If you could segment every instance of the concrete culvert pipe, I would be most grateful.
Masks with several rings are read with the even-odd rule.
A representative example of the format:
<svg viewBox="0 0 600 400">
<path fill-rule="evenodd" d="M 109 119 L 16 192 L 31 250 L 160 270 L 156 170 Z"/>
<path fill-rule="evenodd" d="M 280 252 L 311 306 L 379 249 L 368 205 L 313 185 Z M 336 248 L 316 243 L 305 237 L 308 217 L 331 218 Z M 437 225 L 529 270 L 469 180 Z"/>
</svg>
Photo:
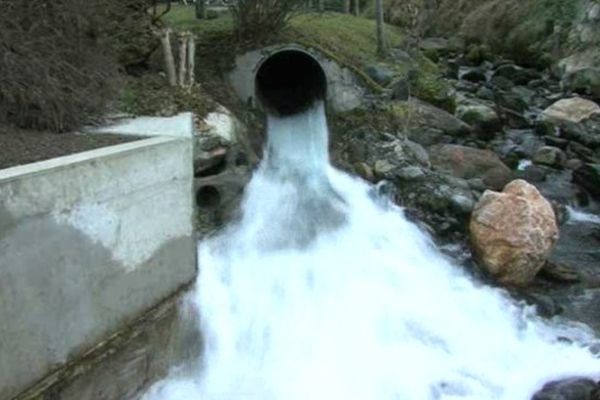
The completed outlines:
<svg viewBox="0 0 600 400">
<path fill-rule="evenodd" d="M 256 94 L 257 98 L 268 113 L 281 116 L 288 116 L 302 112 L 309 108 L 315 101 L 325 99 L 327 90 L 327 82 L 325 73 L 319 63 L 311 56 L 305 52 L 294 50 L 284 50 L 274 54 L 265 60 L 259 68 L 256 75 Z"/>
</svg>

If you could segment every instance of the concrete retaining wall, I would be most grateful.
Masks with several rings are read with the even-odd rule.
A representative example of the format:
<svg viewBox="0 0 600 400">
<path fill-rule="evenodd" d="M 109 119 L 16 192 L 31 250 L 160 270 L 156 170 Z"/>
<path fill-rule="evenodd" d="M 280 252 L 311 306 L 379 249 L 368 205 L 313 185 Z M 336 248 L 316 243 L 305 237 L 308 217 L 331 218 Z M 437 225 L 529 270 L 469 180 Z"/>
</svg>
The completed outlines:
<svg viewBox="0 0 600 400">
<path fill-rule="evenodd" d="M 0 399 L 10 398 L 83 351 L 91 347 L 194 279 L 196 272 L 196 247 L 193 231 L 193 195 L 192 140 L 160 137 L 133 142 L 0 171 Z"/>
<path fill-rule="evenodd" d="M 232 86 L 242 101 L 251 106 L 257 106 L 255 98 L 255 77 L 256 73 L 264 61 L 275 53 L 286 50 L 294 50 L 303 52 L 313 57 L 321 66 L 327 78 L 327 102 L 334 110 L 340 112 L 352 110 L 362 105 L 366 90 L 352 71 L 340 65 L 313 48 L 305 48 L 296 44 L 286 44 L 270 46 L 248 52 L 237 57 L 234 70 L 229 74 L 229 80 Z"/>
</svg>

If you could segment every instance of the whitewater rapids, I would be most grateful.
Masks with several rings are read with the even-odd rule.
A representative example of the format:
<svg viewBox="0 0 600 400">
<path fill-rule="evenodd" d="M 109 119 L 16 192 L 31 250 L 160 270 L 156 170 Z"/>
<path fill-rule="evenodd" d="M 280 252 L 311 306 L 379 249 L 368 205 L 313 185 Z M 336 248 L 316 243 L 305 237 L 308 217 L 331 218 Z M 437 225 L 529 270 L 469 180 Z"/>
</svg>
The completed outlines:
<svg viewBox="0 0 600 400">
<path fill-rule="evenodd" d="M 199 246 L 199 278 L 189 301 L 194 302 L 205 346 L 196 369 L 179 369 L 167 379 L 152 386 L 144 400 L 371 400 L 486 399 L 527 400 L 547 381 L 574 376 L 600 377 L 600 362 L 586 347 L 595 337 L 580 326 L 541 321 L 532 309 L 518 305 L 501 291 L 475 282 L 437 251 L 427 236 L 404 217 L 402 210 L 380 197 L 371 185 L 330 167 L 327 150 L 327 125 L 322 102 L 305 113 L 286 118 L 268 117 L 268 142 L 264 159 L 245 191 L 241 219 Z"/>
</svg>

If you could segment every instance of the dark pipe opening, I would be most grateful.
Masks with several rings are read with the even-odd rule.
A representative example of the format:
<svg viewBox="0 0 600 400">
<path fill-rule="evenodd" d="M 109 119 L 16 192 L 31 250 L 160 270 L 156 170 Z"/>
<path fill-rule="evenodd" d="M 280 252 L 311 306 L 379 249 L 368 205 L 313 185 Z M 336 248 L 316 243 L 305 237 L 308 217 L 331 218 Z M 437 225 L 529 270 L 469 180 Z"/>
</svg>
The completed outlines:
<svg viewBox="0 0 600 400">
<path fill-rule="evenodd" d="M 213 209 L 219 206 L 221 202 L 221 194 L 217 188 L 213 186 L 208 185 L 199 188 L 196 193 L 196 202 L 199 208 L 206 209 Z"/>
<path fill-rule="evenodd" d="M 317 100 L 322 100 L 326 98 L 327 85 L 325 73 L 319 63 L 311 56 L 303 52 L 294 50 L 284 50 L 273 55 L 263 62 L 256 75 L 256 96 L 267 112 L 282 116 L 292 115 L 306 110 Z"/>
</svg>

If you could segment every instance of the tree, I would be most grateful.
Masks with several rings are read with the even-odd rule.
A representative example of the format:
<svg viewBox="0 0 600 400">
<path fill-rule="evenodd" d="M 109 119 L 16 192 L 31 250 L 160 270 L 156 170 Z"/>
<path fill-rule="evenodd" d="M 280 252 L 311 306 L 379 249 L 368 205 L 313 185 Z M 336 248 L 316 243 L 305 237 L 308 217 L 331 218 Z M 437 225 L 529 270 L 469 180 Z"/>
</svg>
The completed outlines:
<svg viewBox="0 0 600 400">
<path fill-rule="evenodd" d="M 175 62 L 172 50 L 171 41 L 170 39 L 171 35 L 171 30 L 167 28 L 158 33 L 160 38 L 162 46 L 164 59 L 165 69 L 167 76 L 168 83 L 172 86 L 176 86 L 177 82 L 176 70 L 175 66 Z"/>
<path fill-rule="evenodd" d="M 318 11 L 320 12 L 324 12 L 325 10 L 325 0 L 318 0 Z"/>
<path fill-rule="evenodd" d="M 195 10 L 196 18 L 199 19 L 207 19 L 207 9 L 205 0 L 196 0 L 195 3 Z"/>
<path fill-rule="evenodd" d="M 343 0 L 343 13 L 350 13 L 351 0 Z"/>
<path fill-rule="evenodd" d="M 360 14 L 360 0 L 354 0 L 354 14 L 357 16 L 361 15 Z"/>
<path fill-rule="evenodd" d="M 377 51 L 380 56 L 387 56 L 388 52 L 388 47 L 384 31 L 384 17 L 383 0 L 376 0 L 376 27 L 377 47 Z"/>
</svg>

